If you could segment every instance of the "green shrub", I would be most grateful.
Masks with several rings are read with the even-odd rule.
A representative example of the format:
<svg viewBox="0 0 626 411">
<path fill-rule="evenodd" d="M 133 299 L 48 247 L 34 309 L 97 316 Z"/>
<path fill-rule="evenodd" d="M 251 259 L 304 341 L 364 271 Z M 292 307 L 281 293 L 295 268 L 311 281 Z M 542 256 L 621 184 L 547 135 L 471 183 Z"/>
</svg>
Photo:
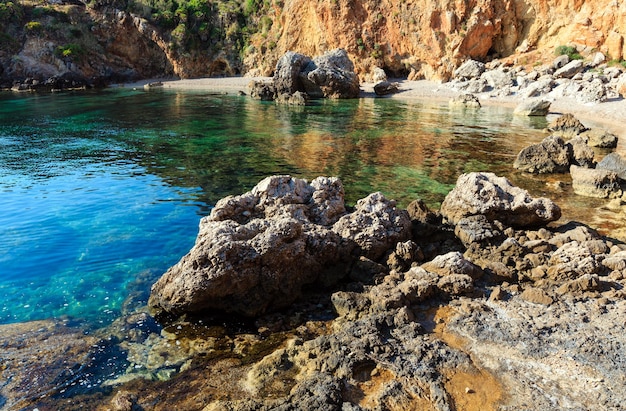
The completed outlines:
<svg viewBox="0 0 626 411">
<path fill-rule="evenodd" d="M 577 51 L 575 47 L 573 46 L 569 46 L 561 45 L 556 48 L 555 53 L 558 56 L 563 55 L 567 55 L 570 59 L 571 60 L 582 60 L 583 58 Z"/>
<path fill-rule="evenodd" d="M 26 31 L 35 33 L 37 32 L 41 32 L 43 28 L 42 24 L 40 22 L 34 21 L 30 21 L 26 23 L 24 27 Z"/>
<path fill-rule="evenodd" d="M 74 43 L 71 43 L 63 46 L 58 46 L 56 50 L 56 55 L 60 57 L 66 57 L 64 58 L 75 57 L 79 57 L 84 54 L 84 50 L 82 46 Z"/>
</svg>

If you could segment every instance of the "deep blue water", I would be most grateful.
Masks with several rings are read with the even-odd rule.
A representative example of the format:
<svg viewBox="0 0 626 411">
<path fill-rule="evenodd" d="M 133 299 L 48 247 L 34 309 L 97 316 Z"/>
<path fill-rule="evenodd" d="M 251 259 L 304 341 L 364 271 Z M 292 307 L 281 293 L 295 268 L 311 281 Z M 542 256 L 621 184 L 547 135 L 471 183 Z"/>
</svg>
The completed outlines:
<svg viewBox="0 0 626 411">
<path fill-rule="evenodd" d="M 436 208 L 462 172 L 487 170 L 510 175 L 512 161 L 521 147 L 541 140 L 545 120 L 516 119 L 506 108 L 452 111 L 444 104 L 375 99 L 317 103 L 307 107 L 283 107 L 242 97 L 213 95 L 209 93 L 114 89 L 102 91 L 53 94 L 0 94 L 0 323 L 69 316 L 93 325 L 111 321 L 124 309 L 145 302 L 151 284 L 193 246 L 199 221 L 222 196 L 244 192 L 267 175 L 281 173 L 311 179 L 319 175 L 338 175 L 344 182 L 349 203 L 374 191 L 380 191 L 404 205 L 418 197 Z"/>
</svg>

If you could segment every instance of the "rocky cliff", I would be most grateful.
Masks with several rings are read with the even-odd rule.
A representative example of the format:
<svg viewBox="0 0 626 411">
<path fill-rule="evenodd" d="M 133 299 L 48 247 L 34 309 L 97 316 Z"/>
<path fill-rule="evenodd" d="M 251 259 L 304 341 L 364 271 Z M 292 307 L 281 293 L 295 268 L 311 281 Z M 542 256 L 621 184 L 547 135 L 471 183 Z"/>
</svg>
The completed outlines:
<svg viewBox="0 0 626 411">
<path fill-rule="evenodd" d="M 540 61 L 545 54 L 552 54 L 558 45 L 575 45 L 584 53 L 593 50 L 601 50 L 612 59 L 621 60 L 624 55 L 624 36 L 626 32 L 626 3 L 610 0 L 389 0 L 383 1 L 361 0 L 287 0 L 282 8 L 276 7 L 272 16 L 274 23 L 264 41 L 257 36 L 254 43 L 260 46 L 246 57 L 247 66 L 260 68 L 260 74 L 270 74 L 278 57 L 288 49 L 311 55 L 317 55 L 326 50 L 338 47 L 345 48 L 356 63 L 359 74 L 365 75 L 374 67 L 382 67 L 394 75 L 416 78 L 447 79 L 454 68 L 467 57 L 481 60 L 514 56 L 522 64 Z"/>
<path fill-rule="evenodd" d="M 604 52 L 609 59 L 622 60 L 626 54 L 624 39 L 626 32 L 626 3 L 613 0 L 298 0 L 249 1 L 242 5 L 220 0 L 209 4 L 202 22 L 189 20 L 174 27 L 151 18 L 149 6 L 143 14 L 126 6 L 115 4 L 19 6 L 20 3 L 2 2 L 0 10 L 0 74 L 5 85 L 15 80 L 67 75 L 108 82 L 120 79 L 175 75 L 182 77 L 243 74 L 271 75 L 279 58 L 288 50 L 314 56 L 338 47 L 347 50 L 362 80 L 367 80 L 373 67 L 382 67 L 392 76 L 447 80 L 458 65 L 468 58 L 483 60 L 505 58 L 520 65 L 531 65 L 549 61 L 558 45 L 575 45 L 583 56 L 597 50 Z M 188 37 L 184 29 L 197 31 L 196 39 Z"/>
</svg>

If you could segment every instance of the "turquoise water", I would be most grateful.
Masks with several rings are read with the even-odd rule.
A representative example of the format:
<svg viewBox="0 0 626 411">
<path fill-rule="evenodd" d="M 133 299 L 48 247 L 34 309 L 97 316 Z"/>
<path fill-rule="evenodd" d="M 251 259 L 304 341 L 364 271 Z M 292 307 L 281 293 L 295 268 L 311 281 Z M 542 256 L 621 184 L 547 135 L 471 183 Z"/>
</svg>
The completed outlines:
<svg viewBox="0 0 626 411">
<path fill-rule="evenodd" d="M 445 104 L 376 99 L 320 102 L 308 107 L 283 107 L 242 97 L 215 95 L 209 93 L 115 89 L 104 91 L 39 95 L 0 93 L 0 314 L 0 323 L 69 316 L 93 325 L 110 322 L 123 310 L 145 302 L 152 282 L 189 250 L 195 239 L 198 222 L 221 197 L 250 190 L 261 178 L 278 173 L 312 179 L 319 175 L 335 175 L 343 179 L 349 203 L 378 190 L 404 205 L 418 197 L 436 208 L 462 172 L 487 170 L 510 175 L 513 158 L 523 146 L 542 140 L 545 120 L 516 119 L 506 108 L 452 111 Z"/>
</svg>

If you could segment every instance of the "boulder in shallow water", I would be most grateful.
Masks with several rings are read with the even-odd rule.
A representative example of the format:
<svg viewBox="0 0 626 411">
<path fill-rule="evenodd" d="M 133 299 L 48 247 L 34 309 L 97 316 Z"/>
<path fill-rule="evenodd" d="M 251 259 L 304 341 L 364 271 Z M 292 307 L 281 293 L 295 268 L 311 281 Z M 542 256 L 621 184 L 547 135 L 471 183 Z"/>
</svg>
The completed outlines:
<svg viewBox="0 0 626 411">
<path fill-rule="evenodd" d="M 579 167 L 573 164 L 570 169 L 570 173 L 572 178 L 573 191 L 577 194 L 589 197 L 606 198 L 616 198 L 621 196 L 622 192 L 617 175 L 614 171 L 598 168 L 594 169 Z"/>
<path fill-rule="evenodd" d="M 338 281 L 348 273 L 348 268 L 362 257 L 375 261 L 382 258 L 385 252 L 410 236 L 411 224 L 407 211 L 397 209 L 394 202 L 386 199 L 381 193 L 374 193 L 357 202 L 354 213 L 346 214 L 343 187 L 339 179 L 319 177 L 311 183 L 288 176 L 273 176 L 263 180 L 249 192 L 239 196 L 230 196 L 219 201 L 209 216 L 201 220 L 199 234 L 191 251 L 165 273 L 152 287 L 149 305 L 157 315 L 168 313 L 177 316 L 186 313 L 205 313 L 214 310 L 250 316 L 256 316 L 268 310 L 286 307 L 299 297 L 303 286 L 314 283 L 329 285 Z"/>
<path fill-rule="evenodd" d="M 560 116 L 551 122 L 547 127 L 550 132 L 555 135 L 565 138 L 572 138 L 588 130 L 583 124 L 570 113 L 567 113 Z"/>
<path fill-rule="evenodd" d="M 344 99 L 354 98 L 358 97 L 360 90 L 360 85 L 358 77 L 354 71 L 354 66 L 346 51 L 342 49 L 335 49 L 315 58 L 307 65 L 302 70 L 300 77 L 306 92 L 312 97 L 320 97 Z"/>
<path fill-rule="evenodd" d="M 493 173 L 475 172 L 461 175 L 458 179 L 455 187 L 445 198 L 441 206 L 441 214 L 448 222 L 455 225 L 462 219 L 474 215 L 484 215 L 490 221 L 497 220 L 508 226 L 515 227 L 522 227 L 543 225 L 556 220 L 561 216 L 560 208 L 553 202 L 546 198 L 534 198 L 525 190 L 512 185 L 506 178 L 497 176 Z"/>
<path fill-rule="evenodd" d="M 548 112 L 551 105 L 551 101 L 540 99 L 536 99 L 530 100 L 520 103 L 515 109 L 513 113 L 517 115 L 528 116 L 545 116 Z"/>
<path fill-rule="evenodd" d="M 616 173 L 618 177 L 622 180 L 626 180 L 626 161 L 620 154 L 616 153 L 611 153 L 606 156 L 597 164 L 597 168 L 612 171 Z"/>
<path fill-rule="evenodd" d="M 527 172 L 536 174 L 549 173 L 567 172 L 569 168 L 573 154 L 573 149 L 571 145 L 565 143 L 562 138 L 555 136 L 548 136 L 540 143 L 529 146 L 521 150 L 514 163 L 514 168 Z"/>
<path fill-rule="evenodd" d="M 481 106 L 479 99 L 474 95 L 469 93 L 465 93 L 452 98 L 449 102 L 449 107 L 463 107 L 480 108 Z"/>
</svg>

